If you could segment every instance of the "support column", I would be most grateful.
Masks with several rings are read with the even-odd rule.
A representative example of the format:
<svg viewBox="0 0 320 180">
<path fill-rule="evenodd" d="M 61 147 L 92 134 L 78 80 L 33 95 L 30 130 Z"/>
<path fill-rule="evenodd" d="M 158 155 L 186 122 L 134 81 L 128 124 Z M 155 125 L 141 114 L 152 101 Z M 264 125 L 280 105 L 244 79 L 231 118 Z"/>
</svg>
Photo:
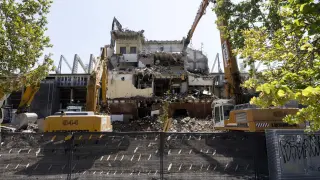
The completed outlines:
<svg viewBox="0 0 320 180">
<path fill-rule="evenodd" d="M 71 88 L 70 95 L 70 103 L 73 103 L 74 99 L 74 90 L 75 89 Z"/>
</svg>

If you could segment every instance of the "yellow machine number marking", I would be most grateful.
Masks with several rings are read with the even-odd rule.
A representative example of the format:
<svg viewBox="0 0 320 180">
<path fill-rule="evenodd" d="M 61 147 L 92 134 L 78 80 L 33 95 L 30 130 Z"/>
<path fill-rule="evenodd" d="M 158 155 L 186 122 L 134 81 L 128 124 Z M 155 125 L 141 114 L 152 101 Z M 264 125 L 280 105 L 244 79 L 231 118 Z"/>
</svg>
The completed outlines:
<svg viewBox="0 0 320 180">
<path fill-rule="evenodd" d="M 79 125 L 78 124 L 78 120 L 63 120 L 62 124 L 65 126 Z"/>
</svg>

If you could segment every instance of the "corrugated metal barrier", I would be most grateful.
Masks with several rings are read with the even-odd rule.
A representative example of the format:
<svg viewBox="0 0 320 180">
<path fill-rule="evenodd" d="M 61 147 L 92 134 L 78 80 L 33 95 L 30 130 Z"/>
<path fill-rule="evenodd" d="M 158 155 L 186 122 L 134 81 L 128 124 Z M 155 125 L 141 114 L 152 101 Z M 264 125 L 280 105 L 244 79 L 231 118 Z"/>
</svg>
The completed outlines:
<svg viewBox="0 0 320 180">
<path fill-rule="evenodd" d="M 212 133 L 208 134 L 198 133 L 174 133 L 152 132 L 140 132 L 138 133 L 75 133 L 71 134 L 63 133 L 15 134 L 8 134 L 2 133 L 1 137 L 0 162 L 0 179 L 22 179 L 27 180 L 32 179 L 75 179 L 79 180 L 118 179 L 136 179 L 143 180 L 164 179 L 173 180 L 188 179 L 192 180 L 233 179 L 268 179 L 268 172 L 265 139 L 263 135 L 248 133 Z"/>
</svg>

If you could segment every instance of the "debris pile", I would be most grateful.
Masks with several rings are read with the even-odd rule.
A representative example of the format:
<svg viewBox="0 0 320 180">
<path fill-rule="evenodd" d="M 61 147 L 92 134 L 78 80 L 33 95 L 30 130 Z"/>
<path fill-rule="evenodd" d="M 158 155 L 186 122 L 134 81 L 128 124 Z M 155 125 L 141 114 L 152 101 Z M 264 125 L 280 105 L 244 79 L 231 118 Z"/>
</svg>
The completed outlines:
<svg viewBox="0 0 320 180">
<path fill-rule="evenodd" d="M 161 131 L 162 128 L 160 120 L 156 118 L 152 117 L 145 117 L 145 118 L 134 120 L 133 120 L 129 122 L 121 122 L 117 121 L 112 123 L 114 132 L 124 132 L 143 131 Z"/>
<path fill-rule="evenodd" d="M 189 117 L 185 117 L 183 118 L 176 118 L 172 119 L 171 127 L 169 131 L 172 132 L 213 132 L 214 130 L 214 126 L 211 120 L 209 119 L 198 119 Z M 113 127 L 114 131 L 122 132 L 139 131 L 162 131 L 163 124 L 159 118 L 158 118 L 147 117 L 142 119 L 136 120 L 131 120 L 133 121 L 127 123 L 121 122 L 113 122 Z"/>
<path fill-rule="evenodd" d="M 183 118 L 175 119 L 172 120 L 172 124 L 170 130 L 170 132 L 185 132 L 212 132 L 214 128 L 214 126 L 211 120 L 209 119 L 199 119 L 187 117 Z"/>
<path fill-rule="evenodd" d="M 30 133 L 35 133 L 39 131 L 38 125 L 34 123 L 28 123 L 28 125 L 26 129 L 18 129 L 11 125 L 12 124 L 1 125 L 1 132 L 5 132 L 10 133 L 15 132 Z"/>
</svg>

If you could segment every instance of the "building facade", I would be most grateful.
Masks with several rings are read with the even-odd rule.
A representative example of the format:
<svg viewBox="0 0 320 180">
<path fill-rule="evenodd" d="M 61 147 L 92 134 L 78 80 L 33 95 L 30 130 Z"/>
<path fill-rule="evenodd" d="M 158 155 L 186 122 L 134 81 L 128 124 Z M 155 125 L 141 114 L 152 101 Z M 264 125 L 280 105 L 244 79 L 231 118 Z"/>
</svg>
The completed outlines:
<svg viewBox="0 0 320 180">
<path fill-rule="evenodd" d="M 108 105 L 108 109 L 112 116 L 117 117 L 130 118 L 134 119 L 161 113 L 161 100 L 166 99 L 170 101 L 169 116 L 174 116 L 180 114 L 204 118 L 211 115 L 211 104 L 215 90 L 215 86 L 216 76 L 209 74 L 208 59 L 202 52 L 188 47 L 186 55 L 181 53 L 183 46 L 183 41 L 179 40 L 146 40 L 143 30 L 139 31 L 117 29 L 111 31 L 112 42 L 107 52 L 109 59 L 108 92 L 107 90 Z M 198 106 L 202 108 L 195 108 Z"/>
</svg>

